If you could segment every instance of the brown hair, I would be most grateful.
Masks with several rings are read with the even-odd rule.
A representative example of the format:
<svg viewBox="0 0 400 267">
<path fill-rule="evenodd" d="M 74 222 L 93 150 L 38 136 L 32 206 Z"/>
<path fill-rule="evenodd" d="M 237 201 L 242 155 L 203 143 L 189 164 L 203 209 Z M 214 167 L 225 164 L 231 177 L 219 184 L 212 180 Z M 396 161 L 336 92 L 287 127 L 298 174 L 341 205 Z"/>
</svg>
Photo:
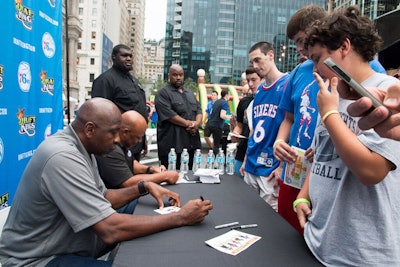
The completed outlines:
<svg viewBox="0 0 400 267">
<path fill-rule="evenodd" d="M 366 61 L 371 61 L 379 50 L 382 40 L 380 36 L 376 32 L 373 22 L 367 16 L 361 16 L 358 7 L 354 6 L 351 6 L 347 8 L 338 10 L 312 25 L 307 31 L 304 46 L 308 50 L 308 46 L 312 46 L 319 44 L 325 47 L 330 51 L 339 49 L 345 40 L 349 39 L 354 50 Z"/>
<path fill-rule="evenodd" d="M 298 10 L 290 19 L 286 28 L 286 35 L 287 35 L 289 39 L 293 39 L 296 34 L 301 31 L 305 32 L 307 28 L 311 26 L 312 23 L 323 18 L 327 15 L 327 13 L 321 6 L 315 5 L 307 5 Z"/>
</svg>

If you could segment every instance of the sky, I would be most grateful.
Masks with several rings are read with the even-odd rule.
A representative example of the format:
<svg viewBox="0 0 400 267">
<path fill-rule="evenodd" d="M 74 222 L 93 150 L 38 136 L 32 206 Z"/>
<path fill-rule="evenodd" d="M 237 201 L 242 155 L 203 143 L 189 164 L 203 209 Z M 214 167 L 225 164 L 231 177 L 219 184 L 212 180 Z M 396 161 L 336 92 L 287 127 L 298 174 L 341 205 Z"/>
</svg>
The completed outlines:
<svg viewBox="0 0 400 267">
<path fill-rule="evenodd" d="M 159 40 L 165 36 L 166 14 L 167 0 L 146 0 L 145 13 L 145 22 L 144 35 L 145 39 L 152 39 Z"/>
</svg>

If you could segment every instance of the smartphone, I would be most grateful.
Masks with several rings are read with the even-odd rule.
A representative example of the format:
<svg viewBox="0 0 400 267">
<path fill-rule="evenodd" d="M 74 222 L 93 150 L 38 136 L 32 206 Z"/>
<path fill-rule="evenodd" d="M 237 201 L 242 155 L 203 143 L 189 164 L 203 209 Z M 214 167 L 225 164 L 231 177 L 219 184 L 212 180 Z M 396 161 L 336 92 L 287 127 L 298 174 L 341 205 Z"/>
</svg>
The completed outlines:
<svg viewBox="0 0 400 267">
<path fill-rule="evenodd" d="M 338 65 L 329 57 L 324 62 L 324 64 L 328 67 L 335 73 L 347 84 L 356 91 L 359 95 L 369 97 L 372 101 L 374 109 L 375 108 L 381 106 L 383 106 L 382 102 L 380 101 L 374 96 L 364 87 L 348 74 Z"/>
</svg>

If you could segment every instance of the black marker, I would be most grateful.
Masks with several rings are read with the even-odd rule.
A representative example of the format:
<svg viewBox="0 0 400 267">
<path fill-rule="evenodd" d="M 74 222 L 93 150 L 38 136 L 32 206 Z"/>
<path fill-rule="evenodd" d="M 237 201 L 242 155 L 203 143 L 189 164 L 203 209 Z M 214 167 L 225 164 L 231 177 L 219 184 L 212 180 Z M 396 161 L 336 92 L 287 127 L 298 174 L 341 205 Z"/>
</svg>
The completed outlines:
<svg viewBox="0 0 400 267">
<path fill-rule="evenodd" d="M 201 201 L 204 201 L 204 199 L 201 195 L 200 197 Z"/>
</svg>

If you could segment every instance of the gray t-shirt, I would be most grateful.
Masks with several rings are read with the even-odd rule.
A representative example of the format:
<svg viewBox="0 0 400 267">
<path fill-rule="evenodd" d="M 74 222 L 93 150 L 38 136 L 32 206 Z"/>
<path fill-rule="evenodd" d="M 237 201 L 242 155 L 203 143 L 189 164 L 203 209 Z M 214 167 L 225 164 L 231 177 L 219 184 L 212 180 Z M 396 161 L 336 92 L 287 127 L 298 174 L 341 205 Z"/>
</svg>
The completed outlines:
<svg viewBox="0 0 400 267">
<path fill-rule="evenodd" d="M 395 165 L 396 169 L 390 171 L 383 181 L 375 185 L 369 186 L 363 185 L 351 172 L 338 155 L 326 129 L 319 121 L 314 137 L 315 147 L 314 161 L 311 172 L 309 190 L 312 206 L 312 212 L 305 227 L 304 236 L 309 247 L 315 256 L 326 266 L 400 266 L 400 258 L 400 142 L 380 137 L 374 130 L 362 131 L 357 126 L 358 118 L 351 118 L 347 112 L 347 107 L 352 101 L 341 99 L 339 109 L 342 119 L 368 149 L 377 153 Z M 374 74 L 362 84 L 368 87 L 385 87 L 398 81 L 382 74 Z"/>
<path fill-rule="evenodd" d="M 95 157 L 88 154 L 70 125 L 66 130 L 60 131 L 43 142 L 38 148 L 25 169 L 16 192 L 8 218 L 3 230 L 0 241 L 0 258 L 3 266 L 39 266 L 48 261 L 51 256 L 56 255 L 74 253 L 84 256 L 97 257 L 99 252 L 106 246 L 90 227 L 115 212 L 111 205 L 104 197 L 106 189 L 98 173 Z"/>
</svg>

